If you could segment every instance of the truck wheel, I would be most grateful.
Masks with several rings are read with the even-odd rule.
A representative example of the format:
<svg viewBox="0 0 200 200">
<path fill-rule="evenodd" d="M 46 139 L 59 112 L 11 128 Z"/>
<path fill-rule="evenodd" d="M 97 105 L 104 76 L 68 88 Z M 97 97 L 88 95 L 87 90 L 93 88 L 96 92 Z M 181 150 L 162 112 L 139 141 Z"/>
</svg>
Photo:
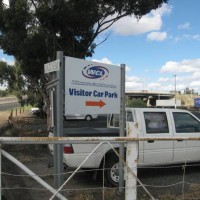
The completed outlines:
<svg viewBox="0 0 200 200">
<path fill-rule="evenodd" d="M 106 168 L 105 172 L 104 176 L 105 174 L 105 182 L 106 186 L 113 187 L 117 187 L 119 184 L 119 161 L 118 157 L 114 154 L 110 155 L 106 160 L 105 167 Z"/>
<path fill-rule="evenodd" d="M 90 115 L 86 115 L 85 118 L 86 121 L 91 121 L 92 120 L 92 116 Z"/>
</svg>

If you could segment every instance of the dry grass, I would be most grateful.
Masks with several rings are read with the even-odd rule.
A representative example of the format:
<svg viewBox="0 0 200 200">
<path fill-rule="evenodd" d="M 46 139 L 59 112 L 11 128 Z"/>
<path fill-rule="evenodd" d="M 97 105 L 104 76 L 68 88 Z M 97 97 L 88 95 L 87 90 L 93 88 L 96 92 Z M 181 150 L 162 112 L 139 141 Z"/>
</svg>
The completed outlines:
<svg viewBox="0 0 200 200">
<path fill-rule="evenodd" d="M 91 191 L 83 192 L 79 193 L 81 192 L 75 194 L 73 198 L 73 199 L 80 200 L 98 200 L 96 199 L 102 200 L 100 199 L 109 200 L 124 200 L 124 194 L 120 194 L 118 191 L 118 188 L 105 188 L 103 193 L 103 189 L 100 189 L 96 191 Z"/>
<path fill-rule="evenodd" d="M 113 189 L 105 189 L 104 194 L 104 198 L 103 196 L 103 192 L 102 190 L 97 192 L 79 192 L 75 194 L 71 195 L 73 196 L 73 199 L 80 200 L 95 200 L 97 199 L 102 200 L 100 199 L 109 200 L 122 200 L 125 198 L 124 195 L 118 193 L 118 191 L 119 190 L 111 188 Z M 154 199 L 158 200 L 192 200 L 199 199 L 200 195 L 200 185 L 198 184 L 191 184 L 189 187 L 188 193 L 181 195 L 178 196 L 174 195 L 169 194 L 171 193 L 167 193 L 164 195 L 160 195 Z M 145 197 L 138 198 L 138 200 L 150 200 L 148 196 L 146 194 Z"/>
<path fill-rule="evenodd" d="M 195 200 L 200 198 L 200 185 L 198 184 L 191 184 L 189 187 L 189 188 L 188 192 L 182 195 L 177 195 L 179 196 L 173 195 L 172 195 L 168 193 L 164 195 L 159 195 L 157 198 L 157 200 Z M 142 200 L 149 200 L 149 196 L 147 199 L 147 197 L 145 198 L 139 199 Z"/>
<path fill-rule="evenodd" d="M 176 98 L 181 100 L 183 106 L 189 107 L 193 107 L 194 105 L 194 99 L 196 98 L 200 98 L 200 96 L 194 95 L 188 95 L 180 94 L 182 95 L 177 94 L 176 97 Z"/>
</svg>

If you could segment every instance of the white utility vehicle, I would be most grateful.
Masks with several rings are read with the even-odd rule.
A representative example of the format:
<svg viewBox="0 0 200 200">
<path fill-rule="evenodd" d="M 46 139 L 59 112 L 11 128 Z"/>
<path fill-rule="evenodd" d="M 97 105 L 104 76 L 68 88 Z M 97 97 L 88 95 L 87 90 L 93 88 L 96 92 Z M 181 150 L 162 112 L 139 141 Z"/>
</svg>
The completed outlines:
<svg viewBox="0 0 200 200">
<path fill-rule="evenodd" d="M 176 109 L 148 108 L 126 108 L 126 122 L 132 122 L 137 123 L 136 133 L 140 137 L 145 137 L 149 138 L 149 141 L 139 141 L 139 166 L 164 165 L 188 162 L 195 162 L 200 160 L 200 142 L 197 140 L 185 140 L 163 141 L 150 139 L 158 137 L 159 138 L 196 137 L 200 137 L 200 120 L 194 115 L 188 111 L 184 110 Z M 108 144 L 105 144 L 98 148 L 95 152 L 83 166 L 83 168 L 100 168 L 103 164 L 105 155 L 105 166 L 106 170 L 104 175 L 107 183 L 112 186 L 116 186 L 119 180 L 118 169 L 118 159 L 112 149 Z M 110 136 L 119 136 L 119 115 L 115 114 L 110 114 L 107 121 L 108 128 L 98 128 L 90 129 L 86 128 L 74 129 L 66 129 L 66 132 L 64 136 L 76 136 L 80 137 L 83 136 L 89 137 Z M 98 144 L 64 144 L 64 162 L 70 167 L 78 167 L 81 163 Z M 118 150 L 120 146 L 117 144 L 113 144 L 114 148 Z M 53 146 L 49 144 L 50 151 L 53 153 Z M 49 137 L 54 136 L 50 132 Z"/>
</svg>

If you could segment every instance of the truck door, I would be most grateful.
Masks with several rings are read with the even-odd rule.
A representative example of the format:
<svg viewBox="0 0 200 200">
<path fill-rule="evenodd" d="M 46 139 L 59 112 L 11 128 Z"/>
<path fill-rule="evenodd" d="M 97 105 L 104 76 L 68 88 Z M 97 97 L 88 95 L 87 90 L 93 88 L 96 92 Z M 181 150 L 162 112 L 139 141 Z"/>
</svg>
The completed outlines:
<svg viewBox="0 0 200 200">
<path fill-rule="evenodd" d="M 112 128 L 120 127 L 119 126 L 120 123 L 119 114 L 110 114 L 112 115 L 108 115 L 107 120 L 107 127 Z M 127 124 L 128 122 L 137 123 L 138 120 L 136 118 L 135 110 L 131 108 L 129 110 L 127 107 L 125 117 L 126 118 L 125 122 L 126 120 L 126 132 L 127 130 Z M 143 142 L 139 141 L 139 163 L 143 163 Z M 136 129 L 136 134 L 138 134 L 138 132 Z"/>
<path fill-rule="evenodd" d="M 144 146 L 143 145 L 144 151 L 144 164 L 152 165 L 161 164 L 165 164 L 172 163 L 173 159 L 173 141 L 167 141 L 151 140 L 151 138 L 158 138 L 162 137 L 164 138 L 173 136 L 170 117 L 168 112 L 160 110 L 161 111 L 147 111 L 143 110 L 141 114 L 141 117 L 143 121 L 143 136 L 149 138 L 149 140 L 143 142 Z"/>
<path fill-rule="evenodd" d="M 200 137 L 200 123 L 199 119 L 198 119 L 190 113 L 188 112 L 181 112 L 177 110 L 173 112 L 173 115 L 175 127 L 175 137 Z M 197 140 L 177 140 L 175 141 L 174 142 L 174 162 L 197 161 L 200 161 L 200 142 Z"/>
<path fill-rule="evenodd" d="M 127 128 L 127 123 L 130 122 L 134 123 L 135 129 L 135 136 L 133 137 L 139 137 L 139 130 L 138 132 L 139 128 L 138 126 L 140 126 L 138 122 L 137 124 L 136 114 L 134 109 L 127 109 L 126 112 L 126 130 L 127 132 L 128 130 L 127 131 L 128 126 Z M 143 163 L 143 156 L 144 158 L 143 151 L 143 142 L 141 141 L 140 140 L 138 145 L 139 147 L 139 156 L 138 160 L 139 158 L 138 162 L 140 163 Z M 127 137 L 128 135 L 128 131 L 127 133 Z"/>
</svg>

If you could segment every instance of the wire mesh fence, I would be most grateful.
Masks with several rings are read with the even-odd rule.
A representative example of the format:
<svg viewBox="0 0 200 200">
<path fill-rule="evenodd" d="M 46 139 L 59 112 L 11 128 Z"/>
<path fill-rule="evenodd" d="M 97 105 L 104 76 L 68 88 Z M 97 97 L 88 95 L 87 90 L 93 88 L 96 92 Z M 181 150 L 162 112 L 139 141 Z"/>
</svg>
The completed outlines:
<svg viewBox="0 0 200 200">
<path fill-rule="evenodd" d="M 191 163 L 187 160 L 182 163 L 173 165 L 157 166 L 148 166 L 148 163 L 145 167 L 137 166 L 138 173 L 137 178 L 141 181 L 137 185 L 137 200 L 143 200 L 155 199 L 164 200 L 171 200 L 176 199 L 181 200 L 200 199 L 200 176 L 199 169 L 200 163 Z M 119 193 L 117 188 L 111 188 L 106 186 L 104 182 L 104 174 L 107 169 L 104 165 L 102 169 L 80 169 L 77 173 L 61 190 L 67 199 L 77 200 L 110 199 L 123 200 L 125 197 L 124 193 Z M 25 173 L 4 157 L 1 164 L 2 166 L 2 181 L 3 179 L 2 189 L 3 193 L 9 193 L 14 195 L 13 199 L 17 199 L 16 195 L 23 196 L 23 199 L 49 199 L 53 196 L 49 191 L 32 179 L 32 176 Z M 14 156 L 21 162 L 23 163 L 45 181 L 53 187 L 54 183 L 54 167 L 49 168 L 49 161 L 51 158 L 46 144 L 22 144 L 20 145 L 5 145 L 5 150 L 9 151 Z M 74 172 L 72 168 L 65 168 L 63 175 L 66 181 L 73 172 Z M 147 189 L 151 196 L 144 191 L 144 187 Z M 125 189 L 131 190 L 134 188 L 124 188 Z M 123 170 L 127 170 L 126 165 Z M 24 196 L 28 193 L 28 197 Z"/>
</svg>

